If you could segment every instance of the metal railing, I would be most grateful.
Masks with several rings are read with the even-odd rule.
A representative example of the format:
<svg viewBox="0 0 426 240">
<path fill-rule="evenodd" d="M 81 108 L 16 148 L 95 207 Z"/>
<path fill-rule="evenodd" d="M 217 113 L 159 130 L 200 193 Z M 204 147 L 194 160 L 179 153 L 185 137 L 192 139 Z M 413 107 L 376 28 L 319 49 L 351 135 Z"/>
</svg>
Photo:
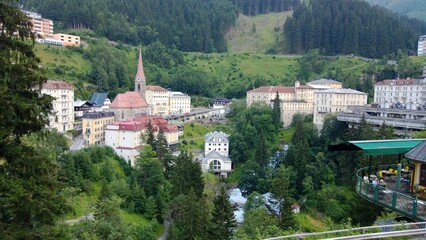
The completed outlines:
<svg viewBox="0 0 426 240">
<path fill-rule="evenodd" d="M 264 239 L 265 240 L 295 239 L 374 239 L 386 237 L 401 236 L 411 236 L 415 235 L 426 234 L 426 222 L 417 222 L 415 223 L 405 223 L 385 225 L 381 225 L 364 227 L 352 228 L 336 230 L 322 232 L 308 233 L 303 233 L 276 237 Z"/>
<path fill-rule="evenodd" d="M 394 189 L 388 188 L 378 185 L 373 185 L 369 182 L 365 182 L 360 173 L 367 172 L 368 167 L 357 170 L 357 179 L 356 192 L 363 198 L 376 204 L 395 211 L 403 215 L 418 221 L 426 221 L 426 201 L 419 200 L 415 195 L 406 194 L 399 192 L 402 189 Z M 379 166 L 379 168 L 386 169 L 383 167 L 388 167 L 391 165 L 386 165 L 384 166 Z"/>
</svg>

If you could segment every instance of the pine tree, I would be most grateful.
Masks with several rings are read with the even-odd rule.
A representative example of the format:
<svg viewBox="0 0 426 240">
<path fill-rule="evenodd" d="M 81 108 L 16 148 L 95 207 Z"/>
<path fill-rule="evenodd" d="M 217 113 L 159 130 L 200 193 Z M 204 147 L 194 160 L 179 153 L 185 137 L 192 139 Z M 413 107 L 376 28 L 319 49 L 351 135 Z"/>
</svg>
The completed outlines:
<svg viewBox="0 0 426 240">
<path fill-rule="evenodd" d="M 204 188 L 204 181 L 202 175 L 201 167 L 199 163 L 192 160 L 192 156 L 187 154 L 186 152 L 182 152 L 176 160 L 175 164 L 173 167 L 171 177 L 171 183 L 173 183 L 172 190 L 172 196 L 178 196 L 179 194 L 183 194 L 187 195 L 191 188 L 195 192 L 196 196 L 200 198 L 202 195 Z"/>
<path fill-rule="evenodd" d="M 280 206 L 280 210 L 279 225 L 283 230 L 296 229 L 297 225 L 297 222 L 291 209 L 291 202 L 290 198 L 288 198 L 283 201 Z"/>
<path fill-rule="evenodd" d="M 155 198 L 153 196 L 149 196 L 146 203 L 146 215 L 148 218 L 152 220 L 152 219 L 156 218 L 157 212 L 157 206 Z"/>
<path fill-rule="evenodd" d="M 273 111 L 272 113 L 273 121 L 276 125 L 278 129 L 279 128 L 282 126 L 281 121 L 281 109 L 279 95 L 277 90 L 276 95 L 273 101 Z"/>
<path fill-rule="evenodd" d="M 23 135 L 39 132 L 48 123 L 48 115 L 52 108 L 51 97 L 41 94 L 32 87 L 40 87 L 45 80 L 38 66 L 40 61 L 33 52 L 34 35 L 30 28 L 31 24 L 26 16 L 16 8 L 10 5 L 15 1 L 0 0 L 0 102 L 0 160 L 0 231 L 2 239 L 35 239 L 62 238 L 54 226 L 57 222 L 57 218 L 67 210 L 63 197 L 59 194 L 60 186 L 58 180 L 58 168 L 55 157 L 45 151 L 39 151 L 33 146 L 20 140 Z"/>
<path fill-rule="evenodd" d="M 213 202 L 214 206 L 211 222 L 211 226 L 209 230 L 209 239 L 220 239 L 227 240 L 232 238 L 233 231 L 236 226 L 235 216 L 234 215 L 232 206 L 229 201 L 229 197 L 226 193 L 224 187 L 222 187 L 220 192 L 218 196 L 216 196 Z"/>
<path fill-rule="evenodd" d="M 152 126 L 151 122 L 148 122 L 148 126 L 147 128 L 148 134 L 147 138 L 146 143 L 151 146 L 154 151 L 156 151 L 156 147 L 157 147 L 156 141 L 153 130 L 153 126 Z"/>
</svg>

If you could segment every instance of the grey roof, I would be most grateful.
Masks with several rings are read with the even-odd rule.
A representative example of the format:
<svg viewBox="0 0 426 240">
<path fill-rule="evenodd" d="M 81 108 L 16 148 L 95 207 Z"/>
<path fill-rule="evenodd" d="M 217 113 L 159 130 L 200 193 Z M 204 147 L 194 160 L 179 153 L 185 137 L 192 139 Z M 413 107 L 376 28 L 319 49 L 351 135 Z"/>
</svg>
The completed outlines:
<svg viewBox="0 0 426 240">
<path fill-rule="evenodd" d="M 225 162 L 231 162 L 231 159 L 228 157 L 224 156 L 220 154 L 216 151 L 214 150 L 209 153 L 204 157 L 203 161 L 207 161 L 206 162 L 211 159 L 219 159 L 224 161 Z"/>
<path fill-rule="evenodd" d="M 315 93 L 334 93 L 351 94 L 356 94 L 367 95 L 367 93 L 362 92 L 352 89 L 343 88 L 339 89 L 333 89 L 321 90 Z"/>
<path fill-rule="evenodd" d="M 343 84 L 340 82 L 335 80 L 329 79 L 318 79 L 314 80 L 310 82 L 306 83 L 309 84 L 321 84 L 332 83 L 336 83 Z"/>
<path fill-rule="evenodd" d="M 221 141 L 227 142 L 229 141 L 228 138 L 229 135 L 226 134 L 222 132 L 216 131 L 208 133 L 205 136 L 205 141 L 210 141 L 214 138 L 219 138 L 223 140 Z"/>
<path fill-rule="evenodd" d="M 406 153 L 405 153 L 404 157 L 410 160 L 415 160 L 423 162 L 426 162 L 426 141 L 423 141 L 423 142 L 419 144 Z"/>
<path fill-rule="evenodd" d="M 90 101 L 89 102 L 97 106 L 102 106 L 106 98 L 108 98 L 108 93 L 106 92 L 101 93 L 95 92 L 91 97 Z"/>
<path fill-rule="evenodd" d="M 106 117 L 115 116 L 114 112 L 87 112 L 89 113 L 84 113 L 82 117 L 83 118 L 90 118 L 94 119 L 95 118 L 101 118 Z"/>
<path fill-rule="evenodd" d="M 74 107 L 80 107 L 84 105 L 85 104 L 87 104 L 91 106 L 92 104 L 90 102 L 86 101 L 81 101 L 81 100 L 79 101 L 74 101 L 73 104 Z"/>
</svg>

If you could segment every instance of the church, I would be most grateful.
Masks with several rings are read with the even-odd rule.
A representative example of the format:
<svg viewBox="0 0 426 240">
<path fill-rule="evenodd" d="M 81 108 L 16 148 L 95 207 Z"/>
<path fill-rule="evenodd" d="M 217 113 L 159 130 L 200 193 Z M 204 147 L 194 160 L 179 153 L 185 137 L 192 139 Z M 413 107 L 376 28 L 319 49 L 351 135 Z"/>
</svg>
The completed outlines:
<svg viewBox="0 0 426 240">
<path fill-rule="evenodd" d="M 179 92 L 174 92 L 166 89 L 160 86 L 147 86 L 144 70 L 141 50 L 139 50 L 139 55 L 136 75 L 134 81 L 135 86 L 134 91 L 128 91 L 124 93 L 118 94 L 110 106 L 110 111 L 114 112 L 115 116 L 115 120 L 128 120 L 137 115 L 158 115 L 165 116 L 171 114 L 181 114 L 190 112 L 191 106 L 191 98 L 186 94 Z"/>
</svg>

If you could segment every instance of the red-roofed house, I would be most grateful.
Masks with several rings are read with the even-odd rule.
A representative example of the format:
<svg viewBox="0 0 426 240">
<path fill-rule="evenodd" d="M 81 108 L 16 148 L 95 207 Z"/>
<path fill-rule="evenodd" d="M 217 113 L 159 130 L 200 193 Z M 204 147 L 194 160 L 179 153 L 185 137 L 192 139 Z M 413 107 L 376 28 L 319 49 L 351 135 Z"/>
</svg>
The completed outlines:
<svg viewBox="0 0 426 240">
<path fill-rule="evenodd" d="M 145 100 L 139 92 L 132 92 L 128 91 L 128 92 L 122 94 L 118 94 L 114 100 L 110 105 L 110 111 L 115 112 L 115 120 L 126 120 L 131 119 L 137 114 L 148 114 L 148 106 Z"/>
<path fill-rule="evenodd" d="M 112 123 L 106 125 L 105 136 L 105 144 L 113 148 L 118 155 L 130 162 L 132 166 L 134 166 L 136 157 L 138 156 L 140 148 L 145 144 L 142 134 L 146 135 L 149 123 L 150 122 L 155 135 L 157 135 L 160 129 L 164 132 L 166 138 L 169 145 L 178 143 L 178 136 L 179 132 L 177 126 L 173 125 L 169 125 L 167 121 L 160 116 L 155 116 L 139 115 L 129 120 L 123 120 Z"/>
<path fill-rule="evenodd" d="M 247 92 L 247 107 L 256 102 L 262 102 L 270 105 L 275 98 L 276 94 L 278 93 L 281 104 L 281 121 L 283 122 L 283 126 L 286 127 L 290 125 L 292 121 L 293 117 L 296 113 L 309 114 L 313 114 L 313 102 L 314 92 L 316 89 L 308 85 L 300 85 L 299 81 L 296 81 L 294 87 L 278 86 L 264 86 L 251 90 Z"/>
</svg>

